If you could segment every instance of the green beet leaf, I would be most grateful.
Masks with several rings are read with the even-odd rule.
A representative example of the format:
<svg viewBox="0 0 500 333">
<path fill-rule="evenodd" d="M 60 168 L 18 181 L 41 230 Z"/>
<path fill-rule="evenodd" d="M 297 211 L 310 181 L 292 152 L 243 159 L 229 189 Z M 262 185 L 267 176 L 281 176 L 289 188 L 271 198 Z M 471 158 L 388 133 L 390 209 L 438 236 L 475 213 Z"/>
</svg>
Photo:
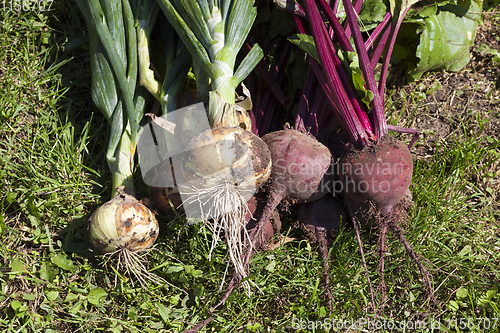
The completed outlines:
<svg viewBox="0 0 500 333">
<path fill-rule="evenodd" d="M 375 28 L 379 22 L 382 22 L 387 11 L 386 5 L 383 1 L 377 0 L 365 0 L 363 4 L 358 17 L 362 20 L 363 24 L 361 27 L 362 31 L 367 31 Z"/>
<path fill-rule="evenodd" d="M 318 62 L 320 62 L 319 56 L 316 47 L 315 42 L 313 36 L 304 34 L 295 34 L 288 38 L 288 39 L 291 43 L 295 44 L 311 56 Z"/>
<path fill-rule="evenodd" d="M 421 60 L 417 63 L 417 67 L 410 73 L 414 79 L 419 79 L 424 72 L 434 70 L 443 69 L 451 71 L 459 71 L 469 62 L 470 56 L 469 50 L 472 46 L 474 41 L 476 28 L 478 23 L 482 5 L 470 0 L 458 1 L 456 5 L 449 4 L 440 8 L 436 15 L 432 15 L 426 18 L 422 22 L 420 42 L 417 48 L 416 55 Z"/>
</svg>

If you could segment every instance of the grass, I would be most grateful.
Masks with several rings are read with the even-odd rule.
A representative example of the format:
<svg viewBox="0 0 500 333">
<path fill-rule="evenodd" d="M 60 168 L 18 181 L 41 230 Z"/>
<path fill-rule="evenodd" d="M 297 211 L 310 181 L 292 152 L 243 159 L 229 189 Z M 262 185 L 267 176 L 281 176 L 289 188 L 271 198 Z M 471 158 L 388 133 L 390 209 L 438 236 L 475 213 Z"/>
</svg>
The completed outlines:
<svg viewBox="0 0 500 333">
<path fill-rule="evenodd" d="M 115 273 L 105 257 L 93 255 L 82 232 L 85 222 L 94 209 L 109 198 L 110 177 L 103 153 L 108 139 L 106 122 L 92 104 L 89 94 L 90 76 L 81 19 L 73 1 L 54 3 L 54 12 L 39 15 L 32 12 L 0 12 L 0 180 L 0 329 L 5 332 L 179 332 L 204 319 L 220 297 L 219 288 L 225 272 L 226 253 L 224 243 L 214 252 L 212 261 L 207 260 L 212 235 L 197 225 L 184 227 L 183 221 L 159 214 L 161 232 L 154 250 L 145 254 L 152 271 L 182 290 L 150 284 L 146 290 L 132 285 L 126 275 L 119 275 L 118 286 L 114 287 Z M 492 124 L 499 111 L 498 104 L 491 103 L 491 117 L 461 109 L 461 117 L 450 115 L 447 119 L 454 129 L 446 136 L 430 142 L 440 130 L 429 128 L 416 148 L 429 147 L 428 153 L 416 156 L 412 191 L 414 202 L 406 232 L 409 242 L 424 259 L 432 274 L 438 305 L 431 302 L 416 268 L 396 239 L 389 237 L 389 252 L 386 257 L 387 307 L 381 319 L 388 323 L 413 325 L 422 320 L 419 332 L 446 332 L 496 332 L 500 315 L 500 296 L 498 289 L 500 274 L 500 211 L 496 203 L 498 183 L 499 134 L 491 131 Z M 369 298 L 369 291 L 353 230 L 340 230 L 330 249 L 331 289 L 335 298 L 333 315 L 329 318 L 321 287 L 321 261 L 315 249 L 293 228 L 287 233 L 293 240 L 273 250 L 258 254 L 252 260 L 250 277 L 260 288 L 250 298 L 243 293 L 233 293 L 205 332 L 323 332 L 330 324 L 365 323 L 364 329 L 375 330 Z M 393 103 L 392 123 L 410 126 L 415 119 L 431 113 L 426 109 L 433 85 L 425 85 L 422 89 L 405 89 L 404 106 Z M 365 230 L 362 237 L 372 282 L 376 287 L 380 281 L 377 271 L 376 230 Z M 294 222 L 294 211 L 282 214 L 282 220 Z M 403 91 L 392 90 L 395 96 L 403 96 Z M 488 19 L 499 21 L 498 13 Z"/>
</svg>

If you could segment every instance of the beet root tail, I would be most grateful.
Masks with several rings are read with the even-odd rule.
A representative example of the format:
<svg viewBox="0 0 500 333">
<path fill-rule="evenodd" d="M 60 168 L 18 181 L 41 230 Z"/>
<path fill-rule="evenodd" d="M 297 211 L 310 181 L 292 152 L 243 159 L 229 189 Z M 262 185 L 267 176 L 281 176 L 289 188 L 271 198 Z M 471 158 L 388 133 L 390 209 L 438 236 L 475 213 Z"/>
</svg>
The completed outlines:
<svg viewBox="0 0 500 333">
<path fill-rule="evenodd" d="M 404 247 L 410 257 L 417 266 L 422 277 L 429 291 L 429 295 L 432 300 L 436 303 L 438 303 L 434 295 L 434 290 L 432 286 L 430 275 L 428 271 L 421 261 L 419 256 L 415 252 L 407 240 L 401 227 L 398 222 L 398 217 L 400 214 L 395 213 L 394 210 L 398 211 L 397 207 L 388 214 L 388 228 L 392 231 L 399 241 Z"/>
<path fill-rule="evenodd" d="M 327 232 L 326 228 L 320 227 L 316 227 L 316 241 L 318 246 L 318 250 L 323 263 L 323 269 L 324 287 L 327 299 L 327 305 L 331 316 L 333 310 L 333 306 L 332 304 L 334 300 L 331 290 L 330 285 L 329 262 L 329 257 L 327 239 Z"/>
</svg>

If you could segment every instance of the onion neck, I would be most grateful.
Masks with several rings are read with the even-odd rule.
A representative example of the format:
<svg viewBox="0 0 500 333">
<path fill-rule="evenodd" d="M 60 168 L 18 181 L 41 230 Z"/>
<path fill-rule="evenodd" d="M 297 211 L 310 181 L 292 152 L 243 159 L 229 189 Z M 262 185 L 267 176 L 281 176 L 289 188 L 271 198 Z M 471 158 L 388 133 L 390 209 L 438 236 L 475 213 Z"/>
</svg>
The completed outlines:
<svg viewBox="0 0 500 333">
<path fill-rule="evenodd" d="M 135 150 L 132 144 L 130 133 L 130 126 L 129 123 L 123 133 L 115 153 L 112 158 L 107 158 L 108 165 L 112 173 L 112 197 L 114 197 L 118 188 L 123 185 L 127 189 L 133 190 L 134 188 L 132 168 L 133 168 L 133 150 Z"/>
<path fill-rule="evenodd" d="M 238 121 L 236 115 L 235 105 L 233 96 L 233 103 L 229 103 L 226 99 L 225 100 L 218 90 L 214 90 L 209 92 L 209 106 L 208 110 L 209 115 L 210 125 L 212 128 L 223 127 L 238 127 Z M 234 88 L 233 93 L 234 95 Z"/>
</svg>

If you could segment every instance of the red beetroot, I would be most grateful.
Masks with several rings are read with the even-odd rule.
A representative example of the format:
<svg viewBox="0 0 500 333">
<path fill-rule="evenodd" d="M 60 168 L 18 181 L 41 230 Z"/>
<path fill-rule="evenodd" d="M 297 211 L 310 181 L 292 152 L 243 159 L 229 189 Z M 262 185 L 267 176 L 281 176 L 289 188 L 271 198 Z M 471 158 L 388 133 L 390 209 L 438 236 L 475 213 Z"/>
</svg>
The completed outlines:
<svg viewBox="0 0 500 333">
<path fill-rule="evenodd" d="M 265 225 L 280 202 L 284 199 L 288 199 L 292 203 L 305 201 L 317 192 L 321 181 L 331 164 L 331 155 L 327 147 L 320 143 L 313 137 L 296 130 L 288 129 L 269 133 L 262 137 L 271 153 L 272 165 L 272 169 L 270 178 L 271 182 L 268 190 L 269 197 L 259 225 Z"/>
<path fill-rule="evenodd" d="M 411 201 L 411 193 L 409 189 L 411 182 L 413 170 L 412 158 L 407 146 L 389 135 L 385 135 L 381 139 L 369 146 L 365 146 L 362 150 L 352 150 L 341 158 L 339 164 L 339 179 L 342 184 L 344 192 L 353 202 L 349 212 L 353 217 L 355 227 L 357 219 L 371 223 L 372 219 L 379 228 L 379 271 L 381 279 L 380 289 L 381 293 L 381 309 L 383 308 L 386 296 L 386 288 L 384 278 L 384 260 L 386 249 L 386 237 L 388 230 L 392 231 L 403 245 L 417 266 L 429 289 L 431 299 L 435 301 L 429 273 L 422 264 L 418 256 L 408 242 L 400 225 L 407 217 L 406 212 Z"/>
<path fill-rule="evenodd" d="M 319 62 L 311 61 L 311 65 L 329 101 L 335 116 L 343 131 L 348 136 L 350 144 L 358 150 L 348 151 L 338 164 L 340 173 L 338 185 L 343 185 L 343 189 L 335 189 L 335 193 L 342 192 L 353 201 L 353 205 L 346 200 L 348 211 L 353 220 L 361 253 L 362 251 L 356 216 L 363 212 L 363 216 L 370 220 L 374 220 L 380 231 L 380 262 L 382 305 L 385 299 L 385 287 L 383 277 L 383 264 L 387 230 L 392 230 L 417 265 L 422 275 L 426 280 L 432 297 L 433 293 L 429 275 L 404 236 L 400 223 L 407 219 L 406 210 L 408 201 L 404 197 L 410 186 L 413 168 L 411 156 L 406 146 L 387 135 L 389 130 L 415 134 L 410 147 L 418 136 L 417 131 L 388 125 L 385 117 L 384 92 L 389 63 L 399 27 L 412 4 L 408 3 L 401 7 L 397 18 L 390 12 L 372 33 L 364 33 L 358 16 L 360 2 L 354 3 L 350 0 L 342 0 L 345 18 L 339 17 L 326 1 L 304 0 L 304 12 L 315 42 Z M 345 59 L 338 58 L 339 50 L 357 53 L 365 88 L 371 92 L 370 103 L 366 107 L 347 66 L 343 66 Z M 375 68 L 382 55 L 383 59 L 379 81 L 375 76 Z M 299 33 L 308 33 L 304 27 L 301 19 L 295 19 Z M 351 206 L 360 206 L 360 211 L 356 215 Z M 375 51 L 371 52 L 372 41 L 376 44 Z M 325 26 L 325 17 L 330 23 Z M 377 37 L 385 30 L 383 36 Z"/>
<path fill-rule="evenodd" d="M 285 198 L 295 201 L 304 201 L 308 199 L 318 191 L 321 180 L 327 172 L 331 164 L 331 154 L 327 147 L 320 143 L 312 136 L 293 129 L 288 129 L 269 133 L 262 137 L 271 153 L 271 157 L 273 165 L 271 176 L 272 181 L 271 185 L 270 192 L 278 193 Z"/>
<path fill-rule="evenodd" d="M 331 164 L 331 154 L 327 147 L 320 143 L 312 136 L 293 129 L 287 129 L 266 134 L 262 139 L 266 143 L 271 154 L 272 164 L 272 168 L 268 190 L 269 193 L 268 200 L 258 224 L 251 232 L 251 236 L 254 243 L 256 238 L 261 237 L 264 226 L 269 223 L 273 213 L 280 202 L 285 199 L 287 203 L 304 202 L 317 192 L 322 179 L 329 168 Z M 250 252 L 247 256 L 247 263 L 250 258 Z"/>
<path fill-rule="evenodd" d="M 412 157 L 407 146 L 389 135 L 386 135 L 381 139 L 369 146 L 365 146 L 362 150 L 352 150 L 342 157 L 339 164 L 339 179 L 342 183 L 344 192 L 355 202 L 362 206 L 366 206 L 370 200 L 385 212 L 389 212 L 403 197 L 410 187 L 412 177 L 413 167 Z"/>
</svg>

